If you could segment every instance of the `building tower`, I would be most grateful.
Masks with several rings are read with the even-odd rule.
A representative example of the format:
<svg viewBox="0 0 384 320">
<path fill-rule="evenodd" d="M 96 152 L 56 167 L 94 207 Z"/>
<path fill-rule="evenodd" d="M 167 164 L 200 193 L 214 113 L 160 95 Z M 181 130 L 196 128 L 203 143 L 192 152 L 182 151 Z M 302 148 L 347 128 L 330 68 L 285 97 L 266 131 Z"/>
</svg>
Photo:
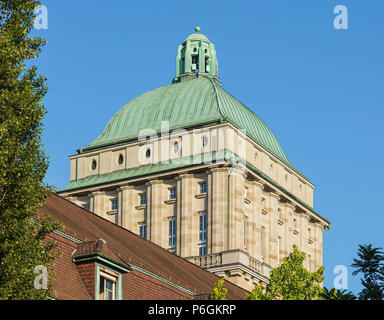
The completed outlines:
<svg viewBox="0 0 384 320">
<path fill-rule="evenodd" d="M 176 61 L 176 75 L 171 84 L 147 92 L 131 101 L 117 112 L 97 139 L 79 150 L 77 154 L 70 157 L 71 167 L 70 184 L 58 193 L 78 205 L 135 233 L 251 291 L 256 283 L 267 283 L 270 269 L 279 265 L 284 257 L 290 253 L 294 244 L 307 253 L 306 266 L 311 272 L 322 265 L 322 238 L 324 229 L 329 227 L 329 222 L 313 209 L 313 195 L 314 185 L 290 163 L 272 132 L 260 118 L 238 100 L 222 88 L 218 73 L 218 64 L 214 46 L 197 26 L 194 33 L 179 46 Z"/>
</svg>

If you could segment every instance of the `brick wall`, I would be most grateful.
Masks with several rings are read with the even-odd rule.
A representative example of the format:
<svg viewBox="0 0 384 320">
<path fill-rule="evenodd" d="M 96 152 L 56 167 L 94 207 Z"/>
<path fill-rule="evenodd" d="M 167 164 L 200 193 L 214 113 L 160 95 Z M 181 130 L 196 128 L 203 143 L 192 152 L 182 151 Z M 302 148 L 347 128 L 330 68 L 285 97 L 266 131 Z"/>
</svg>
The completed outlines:
<svg viewBox="0 0 384 320">
<path fill-rule="evenodd" d="M 52 233 L 47 236 L 47 240 L 55 240 L 57 243 L 57 248 L 61 253 L 60 257 L 54 261 L 55 277 L 53 284 L 53 297 L 57 299 L 68 300 L 86 300 L 91 299 L 80 277 L 76 265 L 72 261 L 72 255 L 78 244 L 74 242 L 56 234 Z"/>
<path fill-rule="evenodd" d="M 94 262 L 90 263 L 88 262 L 86 263 L 78 263 L 77 266 L 78 271 L 81 279 L 88 293 L 94 300 L 95 296 L 95 276 L 96 271 Z"/>
<path fill-rule="evenodd" d="M 58 245 L 57 249 L 63 252 L 55 262 L 55 268 L 56 278 L 54 282 L 54 289 L 53 296 L 57 299 L 74 299 L 79 300 L 94 299 L 95 286 L 95 263 L 86 262 L 75 264 L 72 260 L 72 255 L 78 244 L 59 235 L 53 233 L 46 238 L 49 240 L 56 240 Z M 189 300 L 194 297 L 157 279 L 151 277 L 136 270 L 132 271 L 123 275 L 123 300 L 176 300 L 183 299 Z"/>
</svg>

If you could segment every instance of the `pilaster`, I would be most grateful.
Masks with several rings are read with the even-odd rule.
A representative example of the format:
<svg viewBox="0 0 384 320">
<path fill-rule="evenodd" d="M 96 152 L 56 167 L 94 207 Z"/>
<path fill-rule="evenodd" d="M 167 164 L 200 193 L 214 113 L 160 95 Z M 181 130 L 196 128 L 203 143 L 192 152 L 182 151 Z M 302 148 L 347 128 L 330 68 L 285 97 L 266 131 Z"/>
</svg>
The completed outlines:
<svg viewBox="0 0 384 320">
<path fill-rule="evenodd" d="M 277 244 L 278 238 L 277 226 L 278 228 L 278 205 L 280 197 L 278 194 L 274 193 L 270 193 L 270 210 L 269 217 L 270 221 L 269 226 L 269 262 L 265 261 L 270 264 L 273 268 L 277 266 L 278 264 L 277 257 L 278 259 L 278 254 L 277 252 L 278 248 Z"/>
<path fill-rule="evenodd" d="M 230 216 L 229 219 L 230 239 L 229 238 L 230 247 L 227 249 L 243 249 L 243 225 L 242 225 L 244 214 L 244 196 L 245 176 L 245 172 L 239 168 L 232 168 L 230 174 L 229 178 L 230 188 L 230 208 L 229 212 Z"/>
<path fill-rule="evenodd" d="M 256 258 L 261 259 L 262 255 L 261 248 L 261 243 L 260 245 L 261 238 L 262 214 L 262 205 L 261 205 L 264 186 L 261 182 L 257 181 L 253 181 L 253 197 L 254 201 L 253 203 L 254 223 L 252 226 L 252 232 L 254 236 L 253 251 L 249 253 Z"/>
<path fill-rule="evenodd" d="M 209 171 L 209 185 L 210 187 L 208 191 L 209 196 L 208 207 L 208 215 L 210 222 L 209 234 L 211 253 L 216 253 L 225 250 L 226 248 L 228 224 L 228 171 L 226 167 L 222 168 L 214 168 Z"/>
<path fill-rule="evenodd" d="M 149 192 L 146 194 L 151 198 L 147 199 L 147 207 L 149 203 L 149 211 L 150 228 L 147 230 L 150 230 L 149 239 L 153 242 L 159 245 L 164 247 L 164 244 L 161 243 L 162 219 L 162 211 L 164 197 L 162 193 L 163 189 L 163 181 L 159 180 L 152 180 L 147 183 L 147 187 Z M 167 232 L 167 228 L 164 229 L 163 232 Z"/>
<path fill-rule="evenodd" d="M 122 227 L 132 231 L 133 229 L 133 217 L 132 217 L 134 210 L 134 197 L 133 190 L 134 190 L 133 186 L 128 185 L 126 186 L 122 186 L 118 189 L 119 193 L 119 202 L 120 204 L 119 209 L 121 216 L 121 225 Z"/>
<path fill-rule="evenodd" d="M 183 174 L 178 176 L 177 185 L 177 191 L 178 199 L 180 199 L 177 204 L 177 224 L 178 228 L 177 232 L 178 236 L 177 242 L 178 248 L 178 252 L 180 256 L 191 256 L 197 252 L 193 250 L 193 246 L 197 247 L 197 243 L 198 242 L 194 241 L 193 232 L 198 233 L 198 229 L 196 230 L 193 229 L 192 221 L 193 209 L 193 190 L 192 186 L 193 180 L 193 175 L 189 174 Z"/>
<path fill-rule="evenodd" d="M 96 192 L 92 192 L 91 196 L 90 211 L 104 218 L 105 218 L 105 214 L 106 210 L 104 207 L 104 202 L 105 192 L 101 191 L 94 191 Z"/>
</svg>

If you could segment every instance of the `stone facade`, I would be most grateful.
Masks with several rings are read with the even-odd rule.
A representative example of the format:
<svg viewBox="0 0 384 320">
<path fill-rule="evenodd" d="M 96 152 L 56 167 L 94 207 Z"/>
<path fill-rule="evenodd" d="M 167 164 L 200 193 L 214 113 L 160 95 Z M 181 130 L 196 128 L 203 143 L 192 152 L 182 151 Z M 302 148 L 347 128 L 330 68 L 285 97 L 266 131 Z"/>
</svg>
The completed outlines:
<svg viewBox="0 0 384 320">
<path fill-rule="evenodd" d="M 246 152 L 237 167 L 227 159 L 207 157 L 207 163 L 192 164 L 139 177 L 62 192 L 61 195 L 78 205 L 82 206 L 110 221 L 139 234 L 141 226 L 145 225 L 147 239 L 229 279 L 233 282 L 249 290 L 253 288 L 254 284 L 267 279 L 270 268 L 276 267 L 291 250 L 294 244 L 307 254 L 307 266 L 312 272 L 322 265 L 322 231 L 328 226 L 328 222 L 312 210 L 313 198 L 313 185 L 249 139 L 239 139 L 237 128 L 227 125 L 215 126 L 204 132 L 210 142 L 203 151 L 207 155 L 226 150 L 237 154 L 241 153 L 227 137 L 235 136 L 236 140 L 246 144 Z M 160 147 L 161 137 L 141 144 L 135 143 L 72 157 L 71 164 L 80 166 L 70 172 L 80 172 L 83 179 L 85 175 L 111 174 L 119 169 L 116 158 L 121 154 L 126 155 L 123 165 L 128 170 L 149 164 L 140 164 L 140 148 L 166 152 L 158 155 L 164 164 L 171 163 L 186 157 L 202 154 L 200 149 L 194 151 L 183 148 L 177 158 L 173 157 L 172 138 L 168 141 L 171 150 Z M 199 262 L 199 247 L 206 245 L 206 252 L 209 257 L 218 254 L 222 254 L 221 263 Z M 207 215 L 206 241 L 200 241 L 200 217 L 203 213 Z M 170 220 L 175 220 L 175 246 L 170 246 Z M 223 145 L 221 149 L 217 142 L 218 132 L 223 132 Z M 154 154 L 149 165 L 160 165 L 160 161 Z M 97 159 L 96 173 L 92 172 L 91 166 L 93 159 Z M 205 184 L 205 192 L 201 192 L 201 183 Z M 141 202 L 144 194 L 147 201 Z M 183 137 L 179 143 L 183 147 Z M 193 135 L 189 131 L 184 135 Z"/>
<path fill-rule="evenodd" d="M 94 142 L 79 150 L 78 154 L 70 157 L 71 164 L 70 185 L 60 192 L 62 196 L 106 219 L 138 234 L 166 249 L 226 278 L 249 291 L 257 282 L 267 283 L 270 269 L 279 265 L 284 257 L 290 253 L 294 244 L 307 254 L 306 263 L 309 270 L 314 271 L 322 265 L 322 233 L 330 224 L 313 209 L 313 197 L 314 185 L 291 165 L 274 136 L 263 122 L 251 111 L 223 89 L 217 76 L 217 62 L 214 47 L 205 36 L 201 35 L 197 27 L 196 33 L 187 38 L 179 48 L 177 57 L 176 74 L 172 84 L 148 92 L 121 109 L 110 122 L 102 134 Z M 143 128 L 150 124 L 155 128 Z"/>
</svg>

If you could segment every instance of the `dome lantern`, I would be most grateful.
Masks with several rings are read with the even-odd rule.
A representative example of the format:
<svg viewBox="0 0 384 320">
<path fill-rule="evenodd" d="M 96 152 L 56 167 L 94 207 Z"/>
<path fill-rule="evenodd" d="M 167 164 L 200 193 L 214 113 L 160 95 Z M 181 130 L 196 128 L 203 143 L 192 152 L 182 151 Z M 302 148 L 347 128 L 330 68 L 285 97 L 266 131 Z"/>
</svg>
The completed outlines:
<svg viewBox="0 0 384 320">
<path fill-rule="evenodd" d="M 205 35 L 200 33 L 200 27 L 196 26 L 195 29 L 195 33 L 191 34 L 178 48 L 178 53 L 176 59 L 176 76 L 172 82 L 179 82 L 185 79 L 198 76 L 210 76 L 216 78 L 218 81 L 218 64 L 216 56 L 216 52 L 214 46 Z"/>
</svg>

